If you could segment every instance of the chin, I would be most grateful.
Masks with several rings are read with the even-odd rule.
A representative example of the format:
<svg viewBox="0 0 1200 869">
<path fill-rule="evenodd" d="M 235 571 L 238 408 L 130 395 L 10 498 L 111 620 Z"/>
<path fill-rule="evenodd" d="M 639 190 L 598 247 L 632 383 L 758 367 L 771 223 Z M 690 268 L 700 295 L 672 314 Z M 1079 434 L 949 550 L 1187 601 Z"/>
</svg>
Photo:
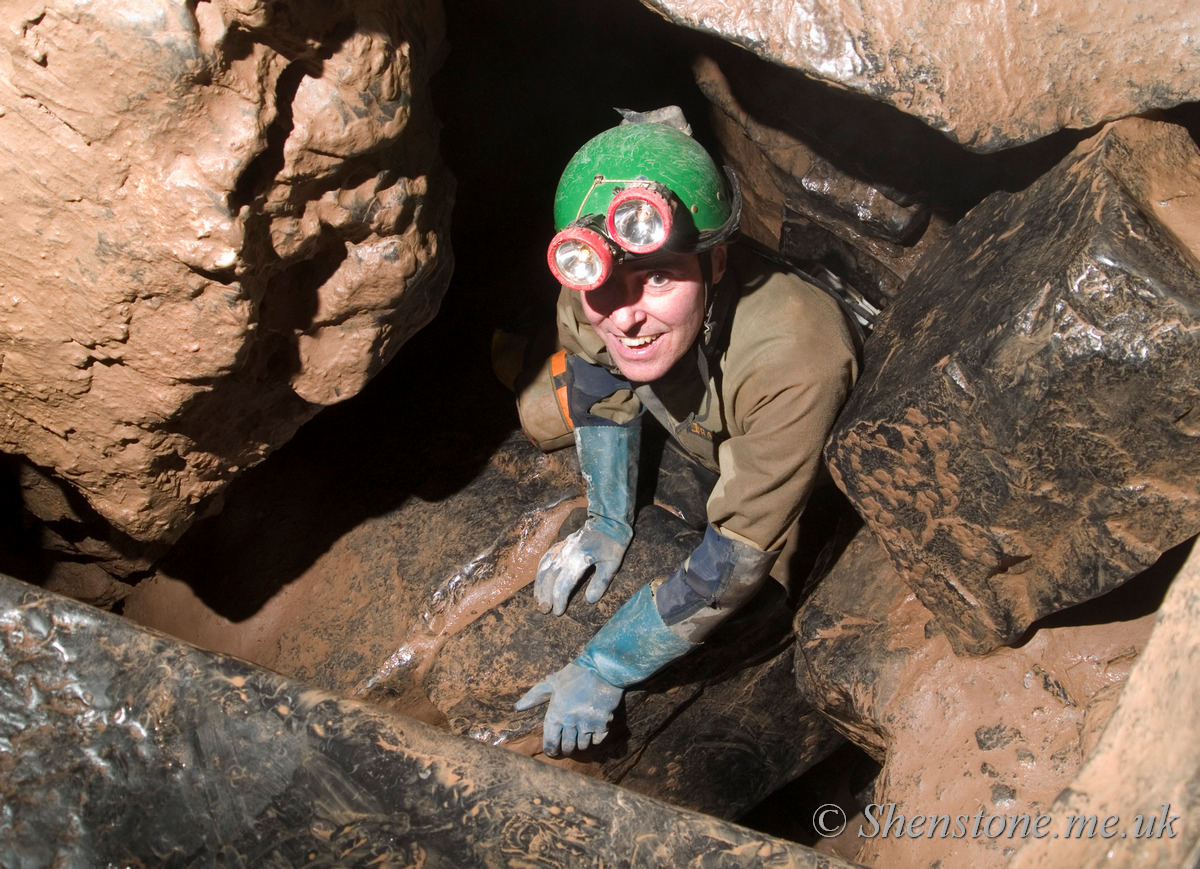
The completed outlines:
<svg viewBox="0 0 1200 869">
<path fill-rule="evenodd" d="M 628 380 L 647 383 L 655 381 L 666 375 L 671 369 L 674 363 L 668 364 L 656 360 L 656 361 L 625 363 L 618 362 L 618 367 L 621 372 Z"/>
<path fill-rule="evenodd" d="M 609 353 L 623 376 L 628 380 L 643 383 L 653 382 L 667 375 L 687 351 L 680 352 L 673 346 L 660 348 L 661 352 L 643 360 L 625 360 L 613 346 L 609 344 Z"/>
</svg>

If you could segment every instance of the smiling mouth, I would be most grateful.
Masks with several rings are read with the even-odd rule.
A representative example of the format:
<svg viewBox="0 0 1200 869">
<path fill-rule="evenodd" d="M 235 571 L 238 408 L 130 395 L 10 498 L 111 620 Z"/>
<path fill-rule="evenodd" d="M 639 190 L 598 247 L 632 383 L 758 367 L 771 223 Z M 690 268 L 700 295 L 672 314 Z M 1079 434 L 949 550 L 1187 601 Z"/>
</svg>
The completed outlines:
<svg viewBox="0 0 1200 869">
<path fill-rule="evenodd" d="M 619 336 L 618 339 L 623 346 L 633 349 L 648 346 L 658 339 L 658 335 L 641 337 L 629 337 Z"/>
</svg>

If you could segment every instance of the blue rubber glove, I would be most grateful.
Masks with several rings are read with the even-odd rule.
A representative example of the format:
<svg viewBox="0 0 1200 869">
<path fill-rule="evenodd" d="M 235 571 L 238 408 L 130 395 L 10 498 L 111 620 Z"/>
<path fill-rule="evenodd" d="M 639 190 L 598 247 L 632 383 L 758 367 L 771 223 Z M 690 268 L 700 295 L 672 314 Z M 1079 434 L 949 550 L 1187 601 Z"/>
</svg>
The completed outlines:
<svg viewBox="0 0 1200 869">
<path fill-rule="evenodd" d="M 676 635 L 663 621 L 657 609 L 652 589 L 648 584 L 622 606 L 587 644 L 574 661 L 536 685 L 518 701 L 515 708 L 522 711 L 549 701 L 543 727 L 543 751 L 552 756 L 589 747 L 605 739 L 614 712 L 628 686 L 644 680 L 672 661 L 694 648 L 694 644 Z"/>
<path fill-rule="evenodd" d="M 636 426 L 578 426 L 575 430 L 575 441 L 587 490 L 588 518 L 581 529 L 553 546 L 540 561 L 534 587 L 534 594 L 540 611 L 560 615 L 564 613 L 570 596 L 591 568 L 594 572 L 585 594 L 588 603 L 596 603 L 608 588 L 619 568 L 632 538 L 640 428 Z"/>
<path fill-rule="evenodd" d="M 585 593 L 588 603 L 596 603 L 607 590 L 622 562 L 627 546 L 614 539 L 588 521 L 581 529 L 549 549 L 540 561 L 534 587 L 534 593 L 541 613 L 564 614 L 570 595 L 585 575 L 589 567 L 594 567 L 594 572 Z"/>
<path fill-rule="evenodd" d="M 519 712 L 549 701 L 543 728 L 543 749 L 547 755 L 567 754 L 600 743 L 606 737 L 613 714 L 623 695 L 623 689 L 611 685 L 587 668 L 570 663 L 535 686 L 514 706 Z"/>
</svg>

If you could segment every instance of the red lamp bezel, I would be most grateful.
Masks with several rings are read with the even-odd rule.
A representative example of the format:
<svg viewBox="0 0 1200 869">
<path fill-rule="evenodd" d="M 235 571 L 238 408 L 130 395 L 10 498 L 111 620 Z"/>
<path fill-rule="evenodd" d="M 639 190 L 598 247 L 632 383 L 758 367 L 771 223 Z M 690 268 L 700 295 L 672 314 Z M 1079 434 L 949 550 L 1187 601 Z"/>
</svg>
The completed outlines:
<svg viewBox="0 0 1200 869">
<path fill-rule="evenodd" d="M 578 291 L 585 291 L 594 289 L 604 283 L 612 272 L 613 258 L 609 245 L 599 233 L 585 227 L 576 226 L 566 228 L 555 235 L 550 244 L 547 253 L 547 261 L 551 272 L 560 283 Z M 585 285 L 568 278 L 559 268 L 556 262 L 555 253 L 562 244 L 572 240 L 582 242 L 594 252 L 600 261 L 601 267 L 599 278 L 595 281 Z"/>
</svg>

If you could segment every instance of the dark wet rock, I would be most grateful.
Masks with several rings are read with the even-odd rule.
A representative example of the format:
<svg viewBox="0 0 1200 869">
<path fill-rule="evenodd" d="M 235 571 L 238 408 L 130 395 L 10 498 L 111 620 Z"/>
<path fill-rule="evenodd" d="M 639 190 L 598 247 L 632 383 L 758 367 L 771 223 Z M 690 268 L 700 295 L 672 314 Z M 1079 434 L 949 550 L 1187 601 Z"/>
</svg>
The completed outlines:
<svg viewBox="0 0 1200 869">
<path fill-rule="evenodd" d="M 916 195 L 908 196 L 885 187 L 879 164 L 873 172 L 854 159 L 863 157 L 861 144 L 848 154 L 842 149 L 831 159 L 829 142 L 848 126 L 844 112 L 831 122 L 815 107 L 840 101 L 790 72 L 768 64 L 756 64 L 741 54 L 717 50 L 696 64 L 698 86 L 714 106 L 713 119 L 723 156 L 742 182 L 744 202 L 740 231 L 754 240 L 800 261 L 822 261 L 847 277 L 878 306 L 893 295 L 915 263 L 923 246 L 917 246 L 930 223 L 930 207 Z M 888 175 L 897 167 L 888 165 Z"/>
<path fill-rule="evenodd" d="M 1019 195 L 995 194 L 973 210 L 921 262 L 867 345 L 864 375 L 834 429 L 826 452 L 832 472 L 907 582 L 937 619 L 956 651 L 983 652 L 1017 640 L 1036 619 L 1110 591 L 1152 564 L 1166 550 L 1200 532 L 1200 452 L 1196 451 L 1200 308 L 1196 195 L 1200 190 L 1200 154 L 1182 127 L 1128 119 L 1105 129 Z"/>
<path fill-rule="evenodd" d="M 908 663 L 912 649 L 896 645 L 887 614 L 911 593 L 899 581 L 882 548 L 859 523 L 847 522 L 830 545 L 828 575 L 816 575 L 816 586 L 795 618 L 797 666 L 800 688 L 809 701 L 833 721 L 849 739 L 880 762 L 886 756 L 889 740 L 878 711 L 897 690 L 897 683 Z"/>
<path fill-rule="evenodd" d="M 833 868 L 851 865 L 814 851 L 655 801 L 300 684 L 233 658 L 201 651 L 135 626 L 131 622 L 0 576 L 0 676 L 10 688 L 0 696 L 0 864 L 13 867 L 129 865 L 162 866 L 505 866 L 666 865 L 744 866 L 750 854 L 758 866 Z"/>
<path fill-rule="evenodd" d="M 1052 167 L 1083 137 L 1077 133 L 1065 134 L 1010 152 L 985 156 L 968 152 L 916 120 L 890 107 L 835 88 L 716 40 L 705 40 L 693 68 L 699 88 L 713 106 L 712 121 L 723 159 L 739 174 L 745 200 L 741 225 L 743 234 L 807 267 L 825 266 L 881 308 L 894 296 L 922 257 L 954 222 L 993 191 L 1023 189 Z"/>
</svg>

